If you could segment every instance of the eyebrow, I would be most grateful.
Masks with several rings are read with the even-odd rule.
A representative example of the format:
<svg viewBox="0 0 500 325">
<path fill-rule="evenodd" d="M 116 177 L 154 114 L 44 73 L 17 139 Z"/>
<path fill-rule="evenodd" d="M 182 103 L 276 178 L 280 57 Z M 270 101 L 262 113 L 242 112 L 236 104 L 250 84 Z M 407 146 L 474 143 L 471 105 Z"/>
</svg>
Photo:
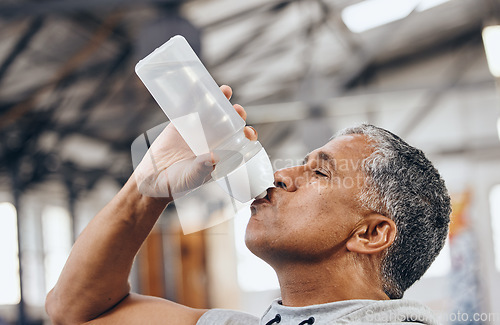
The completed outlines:
<svg viewBox="0 0 500 325">
<path fill-rule="evenodd" d="M 334 170 L 336 169 L 335 162 L 335 160 L 327 153 L 323 151 L 319 151 L 317 154 L 318 159 L 323 161 L 325 162 Z M 309 162 L 310 154 L 307 154 L 304 159 L 303 161 L 303 165 L 307 164 L 308 160 Z"/>
</svg>

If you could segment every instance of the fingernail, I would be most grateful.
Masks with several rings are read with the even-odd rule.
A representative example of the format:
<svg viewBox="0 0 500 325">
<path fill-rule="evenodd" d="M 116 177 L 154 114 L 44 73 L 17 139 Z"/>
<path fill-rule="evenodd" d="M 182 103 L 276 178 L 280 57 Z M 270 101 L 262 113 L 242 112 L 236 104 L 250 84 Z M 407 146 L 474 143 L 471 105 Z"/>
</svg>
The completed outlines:
<svg viewBox="0 0 500 325">
<path fill-rule="evenodd" d="M 256 129 L 252 126 L 247 126 L 253 130 L 254 134 L 258 134 L 257 133 Z"/>
</svg>

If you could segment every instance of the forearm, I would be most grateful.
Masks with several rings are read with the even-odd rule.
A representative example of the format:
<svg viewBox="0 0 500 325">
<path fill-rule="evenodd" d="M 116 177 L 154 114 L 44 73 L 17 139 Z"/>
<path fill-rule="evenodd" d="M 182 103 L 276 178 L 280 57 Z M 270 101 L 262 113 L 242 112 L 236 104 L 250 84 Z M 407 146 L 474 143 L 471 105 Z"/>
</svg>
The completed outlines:
<svg viewBox="0 0 500 325">
<path fill-rule="evenodd" d="M 139 193 L 133 175 L 127 183 L 108 205 L 101 210 L 89 224 L 76 241 L 58 282 L 47 298 L 46 307 L 49 314 L 56 321 L 67 323 L 80 323 L 93 319 L 116 304 L 126 296 L 129 291 L 128 277 L 135 256 L 141 245 L 148 235 L 169 200 L 148 198 Z"/>
</svg>

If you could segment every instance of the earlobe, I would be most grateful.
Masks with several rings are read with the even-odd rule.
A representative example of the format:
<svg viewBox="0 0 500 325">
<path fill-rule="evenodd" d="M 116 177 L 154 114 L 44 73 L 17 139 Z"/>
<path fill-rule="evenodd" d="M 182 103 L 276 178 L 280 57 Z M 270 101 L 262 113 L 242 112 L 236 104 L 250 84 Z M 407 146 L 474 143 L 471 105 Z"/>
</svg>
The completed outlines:
<svg viewBox="0 0 500 325">
<path fill-rule="evenodd" d="M 362 254 L 376 254 L 381 252 L 390 246 L 394 242 L 397 229 L 394 221 L 380 214 L 375 214 L 367 217 L 360 221 L 356 226 L 346 244 L 346 248 L 350 251 Z"/>
</svg>

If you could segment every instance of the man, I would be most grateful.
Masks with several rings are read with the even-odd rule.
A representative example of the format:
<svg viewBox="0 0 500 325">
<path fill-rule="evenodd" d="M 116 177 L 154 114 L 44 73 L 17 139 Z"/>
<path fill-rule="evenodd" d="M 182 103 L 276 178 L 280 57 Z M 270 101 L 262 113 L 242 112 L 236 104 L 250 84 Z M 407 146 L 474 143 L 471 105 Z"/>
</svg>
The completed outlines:
<svg viewBox="0 0 500 325">
<path fill-rule="evenodd" d="M 47 298 L 46 309 L 55 324 L 78 324 L 88 322 L 99 324 L 321 324 L 348 323 L 389 323 L 410 322 L 436 324 L 427 308 L 401 299 L 406 289 L 422 276 L 442 248 L 447 234 L 450 210 L 450 201 L 443 181 L 435 169 L 422 153 L 388 131 L 369 125 L 344 130 L 325 145 L 307 155 L 302 165 L 275 172 L 275 188 L 269 189 L 266 197 L 256 201 L 251 205 L 252 216 L 248 224 L 245 241 L 249 249 L 272 266 L 277 273 L 281 289 L 281 299 L 273 302 L 261 319 L 237 311 L 193 309 L 162 299 L 129 293 L 128 275 L 135 255 L 166 205 L 172 201 L 171 197 L 153 198 L 143 195 L 139 189 L 145 186 L 161 191 L 177 187 L 188 189 L 209 174 L 213 167 L 213 158 L 197 159 L 181 172 L 173 173 L 166 169 L 178 162 L 189 160 L 193 155 L 173 126 L 169 124 L 152 146 L 149 153 L 155 157 L 156 167 L 152 168 L 150 160 L 144 159 L 121 191 L 89 224 L 77 240 L 58 282 Z M 249 139 L 257 140 L 257 132 L 247 127 L 244 132 Z M 241 106 L 235 104 L 235 108 L 245 120 L 246 114 Z M 224 85 L 222 90 L 229 99 L 232 90 Z"/>
</svg>

